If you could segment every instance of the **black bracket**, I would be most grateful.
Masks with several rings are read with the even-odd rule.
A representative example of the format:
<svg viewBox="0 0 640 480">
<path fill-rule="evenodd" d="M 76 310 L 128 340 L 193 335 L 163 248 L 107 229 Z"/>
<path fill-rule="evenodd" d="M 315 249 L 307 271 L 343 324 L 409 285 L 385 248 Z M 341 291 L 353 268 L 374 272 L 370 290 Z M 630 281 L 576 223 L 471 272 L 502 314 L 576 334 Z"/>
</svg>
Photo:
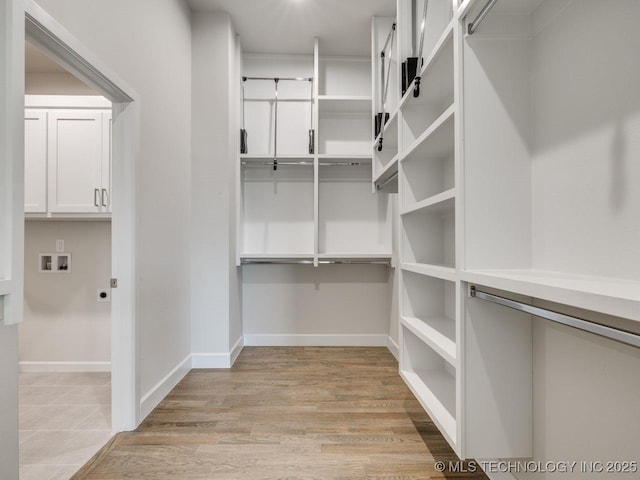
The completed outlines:
<svg viewBox="0 0 640 480">
<path fill-rule="evenodd" d="M 420 96 L 420 82 L 421 78 L 420 76 L 416 76 L 414 80 L 414 86 L 413 93 L 413 97 L 416 98 Z"/>
<path fill-rule="evenodd" d="M 273 171 L 277 171 L 278 166 L 278 162 L 277 159 L 274 158 L 273 163 Z"/>
</svg>

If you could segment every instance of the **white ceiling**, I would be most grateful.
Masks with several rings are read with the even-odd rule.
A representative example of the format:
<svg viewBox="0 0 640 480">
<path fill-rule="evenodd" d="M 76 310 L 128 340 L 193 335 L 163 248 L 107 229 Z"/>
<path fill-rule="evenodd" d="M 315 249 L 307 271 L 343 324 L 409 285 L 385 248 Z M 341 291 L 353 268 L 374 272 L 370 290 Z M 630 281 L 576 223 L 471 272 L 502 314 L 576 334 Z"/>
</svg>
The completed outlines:
<svg viewBox="0 0 640 480">
<path fill-rule="evenodd" d="M 187 0 L 193 11 L 225 11 L 231 16 L 236 32 L 240 35 L 243 51 L 251 53 L 313 54 L 313 38 L 318 36 L 322 55 L 370 56 L 371 40 L 371 16 L 395 16 L 395 0 Z"/>
</svg>

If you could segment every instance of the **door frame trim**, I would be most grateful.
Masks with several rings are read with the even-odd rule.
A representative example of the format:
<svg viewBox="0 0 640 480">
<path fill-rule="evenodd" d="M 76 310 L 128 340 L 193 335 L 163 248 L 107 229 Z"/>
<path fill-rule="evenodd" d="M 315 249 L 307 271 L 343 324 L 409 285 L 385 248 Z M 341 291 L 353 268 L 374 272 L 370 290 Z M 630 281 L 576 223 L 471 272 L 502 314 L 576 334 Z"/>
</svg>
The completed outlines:
<svg viewBox="0 0 640 480">
<path fill-rule="evenodd" d="M 112 210 L 112 276 L 118 279 L 118 289 L 112 292 L 111 315 L 111 363 L 112 432 L 133 430 L 141 422 L 139 368 L 137 360 L 138 342 L 136 275 L 136 199 L 135 195 L 136 167 L 139 158 L 140 98 L 136 91 L 125 82 L 41 7 L 32 0 L 26 0 L 24 4 L 25 32 L 26 40 L 36 46 L 63 66 L 71 73 L 95 89 L 112 102 L 113 125 L 112 152 L 113 197 Z M 24 51 L 22 57 L 13 61 L 22 63 L 13 67 L 24 69 Z"/>
</svg>

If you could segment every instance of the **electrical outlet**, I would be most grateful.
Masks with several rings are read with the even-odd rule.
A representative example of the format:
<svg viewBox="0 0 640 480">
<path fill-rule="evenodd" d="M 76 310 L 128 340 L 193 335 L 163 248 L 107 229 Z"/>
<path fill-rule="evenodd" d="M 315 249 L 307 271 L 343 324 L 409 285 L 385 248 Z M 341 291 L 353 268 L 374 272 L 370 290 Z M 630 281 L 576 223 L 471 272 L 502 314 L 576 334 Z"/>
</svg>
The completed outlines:
<svg viewBox="0 0 640 480">
<path fill-rule="evenodd" d="M 63 239 L 60 239 L 56 240 L 56 252 L 60 253 L 64 252 L 64 243 L 65 243 Z"/>
<path fill-rule="evenodd" d="M 97 289 L 97 295 L 96 300 L 99 302 L 109 302 L 110 300 L 110 289 Z"/>
</svg>

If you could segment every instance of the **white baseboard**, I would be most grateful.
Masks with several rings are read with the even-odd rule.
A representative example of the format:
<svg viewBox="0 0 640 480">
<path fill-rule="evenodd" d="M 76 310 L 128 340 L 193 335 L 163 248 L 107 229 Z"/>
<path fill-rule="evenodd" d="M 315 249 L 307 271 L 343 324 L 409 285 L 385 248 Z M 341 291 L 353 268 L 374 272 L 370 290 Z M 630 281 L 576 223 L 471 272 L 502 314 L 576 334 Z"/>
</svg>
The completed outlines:
<svg viewBox="0 0 640 480">
<path fill-rule="evenodd" d="M 234 346 L 231 351 L 230 366 L 231 368 L 236 361 L 238 357 L 242 351 L 244 347 L 244 337 L 242 334 Z"/>
<path fill-rule="evenodd" d="M 196 369 L 219 368 L 230 368 L 235 362 L 238 356 L 241 352 L 244 346 L 244 338 L 241 336 L 231 350 L 231 352 L 223 353 L 193 353 L 191 357 L 191 368 Z"/>
<path fill-rule="evenodd" d="M 386 345 L 388 349 L 396 359 L 397 360 L 399 361 L 399 347 L 398 342 L 397 344 L 393 338 L 392 340 L 391 336 L 387 337 L 387 341 Z"/>
<path fill-rule="evenodd" d="M 366 346 L 387 347 L 387 336 L 374 334 L 329 334 L 325 335 L 321 334 L 244 334 L 244 346 L 340 346 L 344 347 L 349 346 Z"/>
<path fill-rule="evenodd" d="M 111 362 L 54 362 L 32 361 L 21 361 L 19 364 L 19 371 L 22 372 L 111 372 Z"/>
<path fill-rule="evenodd" d="M 189 355 L 180 363 L 167 375 L 143 396 L 140 402 L 140 418 L 142 419 L 146 418 L 153 409 L 158 405 L 189 371 L 191 367 L 191 355 Z"/>
</svg>

